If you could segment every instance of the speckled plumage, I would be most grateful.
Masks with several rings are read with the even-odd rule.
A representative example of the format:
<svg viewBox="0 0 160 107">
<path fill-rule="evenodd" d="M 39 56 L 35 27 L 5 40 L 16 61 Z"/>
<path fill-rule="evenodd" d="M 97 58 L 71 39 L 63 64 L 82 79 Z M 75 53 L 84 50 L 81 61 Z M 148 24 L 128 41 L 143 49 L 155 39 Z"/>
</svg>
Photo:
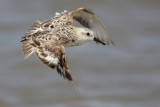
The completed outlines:
<svg viewBox="0 0 160 107">
<path fill-rule="evenodd" d="M 83 8 L 78 8 L 68 12 L 65 10 L 64 12 L 60 13 L 56 12 L 55 17 L 49 20 L 42 22 L 38 20 L 33 24 L 22 39 L 21 41 L 23 45 L 22 47 L 25 58 L 27 58 L 34 53 L 42 62 L 52 68 L 56 68 L 58 73 L 65 78 L 66 78 L 70 81 L 73 81 L 67 63 L 67 61 L 64 47 L 77 46 L 82 44 L 85 42 L 94 40 L 95 41 L 104 45 L 109 45 L 111 42 L 114 46 L 114 43 L 109 35 L 108 31 L 107 30 L 97 17 L 91 10 Z M 74 26 L 73 19 L 74 19 L 84 26 L 85 27 L 78 27 Z"/>
</svg>

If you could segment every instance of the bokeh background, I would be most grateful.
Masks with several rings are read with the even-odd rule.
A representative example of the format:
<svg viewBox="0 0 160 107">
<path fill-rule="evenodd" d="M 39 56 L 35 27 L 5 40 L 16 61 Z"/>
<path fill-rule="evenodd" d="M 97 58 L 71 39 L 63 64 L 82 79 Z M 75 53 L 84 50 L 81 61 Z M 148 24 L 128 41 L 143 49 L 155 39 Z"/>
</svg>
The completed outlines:
<svg viewBox="0 0 160 107">
<path fill-rule="evenodd" d="M 0 0 L 0 107 L 160 107 L 160 0 Z M 21 53 L 21 45 L 20 41 L 22 36 L 24 36 L 28 28 L 34 23 L 36 19 L 40 19 L 41 21 L 49 19 L 54 16 L 56 11 L 60 12 L 66 9 L 70 10 L 81 6 L 89 8 L 95 12 L 110 31 L 112 38 L 115 42 L 117 46 L 107 46 L 97 45 L 93 41 L 77 47 L 66 48 L 69 66 L 73 77 L 78 86 L 80 92 L 83 98 L 78 99 L 71 89 L 70 84 L 57 74 L 56 70 L 52 70 L 42 63 L 34 55 L 25 61 Z"/>
</svg>

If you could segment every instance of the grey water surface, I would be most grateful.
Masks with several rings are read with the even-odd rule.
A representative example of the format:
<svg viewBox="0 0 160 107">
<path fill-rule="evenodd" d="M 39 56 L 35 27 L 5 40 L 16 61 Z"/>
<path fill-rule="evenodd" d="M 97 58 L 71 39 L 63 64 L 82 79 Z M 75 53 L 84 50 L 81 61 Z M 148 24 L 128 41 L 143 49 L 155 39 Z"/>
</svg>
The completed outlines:
<svg viewBox="0 0 160 107">
<path fill-rule="evenodd" d="M 160 0 L 0 0 L 0 107 L 160 107 Z M 88 8 L 89 8 L 95 12 L 110 31 L 112 38 L 115 42 L 117 46 L 107 46 L 97 45 L 96 43 L 92 42 L 87 43 L 78 47 L 65 48 L 71 73 L 77 85 L 82 96 L 82 98 L 78 98 L 66 80 L 59 76 L 56 71 L 49 68 L 40 62 L 40 60 L 33 55 L 26 60 L 24 60 L 21 50 L 21 45 L 20 41 L 22 36 L 24 36 L 28 28 L 38 19 L 42 21 L 49 19 L 54 16 L 55 11 L 60 12 L 64 10 L 68 10 L 80 7 L 82 6 Z"/>
</svg>

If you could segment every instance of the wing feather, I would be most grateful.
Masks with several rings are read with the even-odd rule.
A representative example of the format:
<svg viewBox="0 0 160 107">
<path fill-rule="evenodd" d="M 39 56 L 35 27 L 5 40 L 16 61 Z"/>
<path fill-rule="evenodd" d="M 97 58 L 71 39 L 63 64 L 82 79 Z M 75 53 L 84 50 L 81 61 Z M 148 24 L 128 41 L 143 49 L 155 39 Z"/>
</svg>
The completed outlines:
<svg viewBox="0 0 160 107">
<path fill-rule="evenodd" d="M 23 53 L 25 54 L 25 58 L 29 57 L 32 53 L 36 53 L 35 54 L 43 63 L 47 65 L 51 68 L 56 68 L 58 73 L 63 77 L 69 80 L 70 81 L 72 81 L 72 79 L 68 66 L 65 51 L 64 46 L 59 44 L 59 43 L 56 38 L 52 37 L 49 40 L 50 36 L 50 32 L 46 31 L 40 31 L 33 34 L 31 34 L 30 38 L 21 42 L 23 43 L 22 49 L 23 47 Z"/>
<path fill-rule="evenodd" d="M 69 80 L 70 81 L 72 81 L 72 78 L 68 67 L 65 51 L 64 46 L 57 44 L 51 45 L 53 44 L 49 44 L 45 45 L 41 46 L 43 47 L 39 46 L 38 45 L 36 52 L 35 52 L 38 57 L 41 61 L 49 66 L 49 67 L 54 69 L 55 68 L 56 68 L 58 73 L 63 77 Z"/>
<path fill-rule="evenodd" d="M 104 25 L 99 19 L 91 10 L 83 8 L 79 8 L 74 10 L 72 10 L 70 15 L 72 15 L 72 18 L 79 22 L 79 23 L 85 27 L 86 27 L 92 30 L 95 34 L 95 38 L 96 38 L 100 41 L 101 41 L 102 44 L 107 44 L 108 46 L 111 42 L 114 46 L 115 44 L 111 38 L 111 37 L 108 31 Z"/>
</svg>

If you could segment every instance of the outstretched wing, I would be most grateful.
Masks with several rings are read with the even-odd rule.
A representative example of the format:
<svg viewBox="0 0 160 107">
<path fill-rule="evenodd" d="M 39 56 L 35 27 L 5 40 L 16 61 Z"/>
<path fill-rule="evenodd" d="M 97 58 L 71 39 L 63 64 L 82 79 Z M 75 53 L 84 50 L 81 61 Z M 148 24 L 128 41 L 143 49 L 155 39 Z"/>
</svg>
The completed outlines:
<svg viewBox="0 0 160 107">
<path fill-rule="evenodd" d="M 37 45 L 36 43 L 37 43 L 35 39 L 33 38 L 32 38 L 34 42 L 34 43 L 37 48 L 35 52 L 35 53 L 41 61 L 49 66 L 49 67 L 54 69 L 55 68 L 56 68 L 58 73 L 62 76 L 70 81 L 72 81 L 72 79 L 68 66 L 66 57 L 65 50 L 63 45 L 55 44 L 51 44 L 47 43 L 46 45 L 43 44 L 42 46 L 41 43 Z"/>
<path fill-rule="evenodd" d="M 102 43 L 103 45 L 107 45 L 105 44 L 109 45 L 111 42 L 114 46 L 115 44 L 111 38 L 109 33 L 106 28 L 99 19 L 91 10 L 84 8 L 78 8 L 76 9 L 71 11 L 67 14 L 70 14 L 71 18 L 70 16 L 71 20 L 75 19 L 77 21 L 82 25 L 85 27 L 86 27 L 92 30 L 95 34 L 95 41 Z"/>
<path fill-rule="evenodd" d="M 32 54 L 30 53 L 35 53 L 40 60 L 45 64 L 49 66 L 49 67 L 53 69 L 56 68 L 58 73 L 64 78 L 69 80 L 69 82 L 74 89 L 77 95 L 80 96 L 79 90 L 78 89 L 72 78 L 70 71 L 68 67 L 67 60 L 65 52 L 65 50 L 64 46 L 59 44 L 53 40 L 46 40 L 46 38 L 38 40 L 39 36 L 44 34 L 45 36 L 45 31 L 43 32 L 38 32 L 30 36 L 32 37 L 28 40 L 26 40 L 22 41 L 23 45 L 22 47 L 24 53 L 27 57 Z M 46 34 L 48 34 L 47 31 Z"/>
<path fill-rule="evenodd" d="M 31 55 L 31 53 L 35 53 L 42 62 L 47 65 L 51 68 L 56 68 L 58 73 L 62 76 L 70 81 L 72 81 L 72 79 L 67 63 L 67 61 L 64 46 L 59 44 L 54 38 L 50 38 L 50 34 L 46 31 L 41 31 L 43 32 L 39 32 L 32 34 L 29 40 L 23 40 L 22 42 L 23 44 L 22 49 L 23 47 L 23 52 L 25 55 L 27 57 Z"/>
<path fill-rule="evenodd" d="M 68 67 L 65 51 L 64 46 L 56 44 L 55 45 L 51 46 L 53 45 L 47 45 L 44 47 L 39 47 L 39 49 L 35 52 L 36 54 L 42 62 L 48 65 L 49 67 L 54 69 L 55 68 L 56 68 L 58 73 L 65 78 L 66 78 L 70 81 L 72 81 L 72 78 Z"/>
</svg>

